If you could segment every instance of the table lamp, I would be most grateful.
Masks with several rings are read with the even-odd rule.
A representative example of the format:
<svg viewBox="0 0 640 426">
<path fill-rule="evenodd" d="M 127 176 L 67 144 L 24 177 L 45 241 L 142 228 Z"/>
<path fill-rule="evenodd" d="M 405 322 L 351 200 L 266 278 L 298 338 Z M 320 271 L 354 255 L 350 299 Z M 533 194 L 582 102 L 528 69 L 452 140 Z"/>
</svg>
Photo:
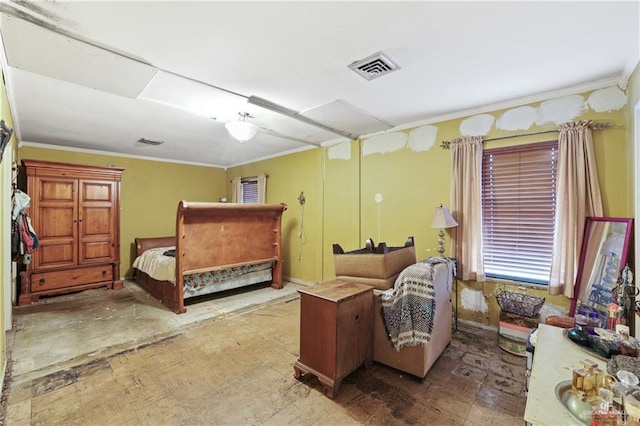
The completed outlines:
<svg viewBox="0 0 640 426">
<path fill-rule="evenodd" d="M 440 256 L 443 256 L 445 250 L 444 246 L 445 242 L 445 235 L 444 228 L 449 228 L 456 227 L 458 224 L 451 214 L 447 207 L 440 206 L 436 208 L 435 216 L 431 226 L 431 228 L 439 228 L 438 249 Z"/>
</svg>

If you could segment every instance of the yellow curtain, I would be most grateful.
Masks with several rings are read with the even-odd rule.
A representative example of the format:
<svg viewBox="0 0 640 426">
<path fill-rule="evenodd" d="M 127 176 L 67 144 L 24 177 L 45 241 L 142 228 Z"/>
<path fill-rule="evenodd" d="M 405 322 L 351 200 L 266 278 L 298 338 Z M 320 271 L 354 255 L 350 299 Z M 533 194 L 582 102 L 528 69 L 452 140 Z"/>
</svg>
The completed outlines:
<svg viewBox="0 0 640 426">
<path fill-rule="evenodd" d="M 556 204 L 555 229 L 553 252 L 549 284 L 549 295 L 563 294 L 569 298 L 573 298 L 585 220 L 589 216 L 603 216 L 603 211 L 592 139 L 591 119 L 577 122 L 565 123 L 559 126 Z"/>
<path fill-rule="evenodd" d="M 481 177 L 483 148 L 482 147 L 483 140 L 481 136 L 459 138 L 448 143 L 452 153 L 451 158 L 452 179 L 450 204 L 452 214 L 458 223 L 452 243 L 452 250 L 457 261 L 457 271 L 463 280 L 485 281 L 482 246 L 481 197 L 481 189 L 482 181 Z"/>
</svg>

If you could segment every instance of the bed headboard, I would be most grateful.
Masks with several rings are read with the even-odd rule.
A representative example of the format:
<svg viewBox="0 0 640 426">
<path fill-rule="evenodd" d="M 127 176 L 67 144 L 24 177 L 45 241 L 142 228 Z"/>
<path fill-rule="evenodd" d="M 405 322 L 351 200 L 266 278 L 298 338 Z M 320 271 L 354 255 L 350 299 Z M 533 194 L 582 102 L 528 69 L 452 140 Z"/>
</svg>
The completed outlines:
<svg viewBox="0 0 640 426">
<path fill-rule="evenodd" d="M 175 237 L 153 237 L 149 238 L 135 238 L 136 252 L 136 256 L 140 256 L 145 251 L 153 248 L 157 248 L 175 246 Z"/>
<path fill-rule="evenodd" d="M 281 243 L 281 221 L 283 212 L 287 209 L 287 204 L 248 204 L 189 202 L 182 200 L 178 206 L 176 228 L 176 251 L 177 281 L 182 281 L 182 275 L 255 263 L 272 259 L 275 263 L 273 270 L 273 284 L 282 284 Z"/>
</svg>

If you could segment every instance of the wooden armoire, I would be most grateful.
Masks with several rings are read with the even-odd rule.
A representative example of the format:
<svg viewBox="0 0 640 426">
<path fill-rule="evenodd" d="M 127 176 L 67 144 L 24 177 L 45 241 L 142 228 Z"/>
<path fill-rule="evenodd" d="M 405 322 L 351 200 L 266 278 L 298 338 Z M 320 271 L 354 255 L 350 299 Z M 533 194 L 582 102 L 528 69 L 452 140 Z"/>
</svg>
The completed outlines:
<svg viewBox="0 0 640 426">
<path fill-rule="evenodd" d="M 40 245 L 33 250 L 31 261 L 20 275 L 19 306 L 35 302 L 43 295 L 52 295 L 105 286 L 114 289 L 123 288 L 120 276 L 120 185 L 123 168 L 113 167 L 100 167 L 30 160 L 22 160 L 27 178 L 27 193 L 32 198 L 28 214 Z"/>
</svg>

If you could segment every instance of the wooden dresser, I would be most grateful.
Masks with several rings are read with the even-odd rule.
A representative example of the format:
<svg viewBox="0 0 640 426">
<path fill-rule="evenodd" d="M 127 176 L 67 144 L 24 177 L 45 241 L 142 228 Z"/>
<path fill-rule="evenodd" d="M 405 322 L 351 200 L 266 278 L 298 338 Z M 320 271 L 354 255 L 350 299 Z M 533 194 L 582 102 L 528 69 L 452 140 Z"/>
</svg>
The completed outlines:
<svg viewBox="0 0 640 426">
<path fill-rule="evenodd" d="M 39 241 L 39 247 L 34 250 L 31 261 L 20 275 L 21 281 L 18 301 L 19 305 L 36 302 L 40 296 L 57 294 L 97 287 L 122 288 L 119 269 L 120 237 L 120 185 L 123 169 L 114 167 L 98 167 L 29 160 L 23 160 L 27 177 L 27 192 L 31 199 L 31 205 L 28 211 L 33 228 Z"/>
<path fill-rule="evenodd" d="M 300 357 L 294 366 L 294 377 L 299 378 L 305 373 L 312 373 L 324 385 L 328 396 L 333 398 L 345 376 L 364 364 L 368 367 L 372 365 L 373 342 L 373 286 L 338 280 L 305 289 L 298 290 L 301 296 L 300 309 Z"/>
</svg>

